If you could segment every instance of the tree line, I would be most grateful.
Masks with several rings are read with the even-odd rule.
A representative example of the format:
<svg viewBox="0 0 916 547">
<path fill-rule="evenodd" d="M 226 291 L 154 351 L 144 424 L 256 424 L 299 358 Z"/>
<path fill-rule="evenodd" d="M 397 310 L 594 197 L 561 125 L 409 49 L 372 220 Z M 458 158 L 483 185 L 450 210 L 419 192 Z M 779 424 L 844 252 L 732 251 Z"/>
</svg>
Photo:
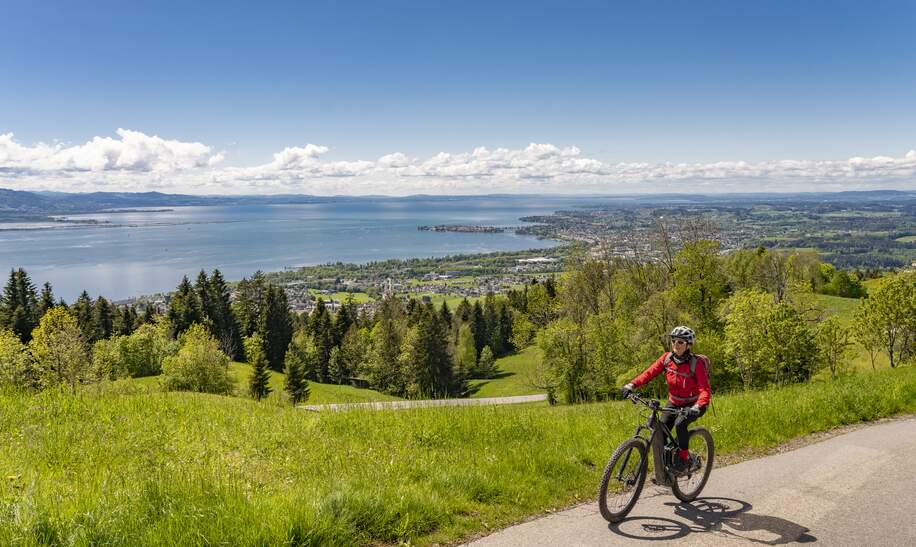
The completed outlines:
<svg viewBox="0 0 916 547">
<path fill-rule="evenodd" d="M 555 298 L 545 293 L 535 298 L 536 306 L 523 310 L 531 338 L 543 351 L 545 357 L 534 381 L 554 399 L 578 402 L 612 397 L 617 387 L 628 381 L 670 347 L 666 333 L 676 324 L 690 324 L 697 332 L 695 351 L 711 357 L 713 389 L 748 389 L 806 381 L 823 369 L 833 377 L 846 372 L 850 352 L 856 342 L 872 352 L 872 364 L 877 353 L 885 352 L 893 366 L 913 358 L 916 338 L 916 274 L 904 272 L 883 277 L 876 289 L 867 295 L 858 276 L 820 262 L 814 252 L 783 253 L 762 248 L 744 249 L 723 256 L 717 241 L 695 238 L 670 254 L 670 260 L 645 261 L 630 257 L 580 255 L 568 261 L 570 267 L 557 284 Z M 847 324 L 818 307 L 817 293 L 861 298 L 854 323 Z M 665 389 L 659 381 L 654 388 L 660 396 Z M 510 293 L 509 302 L 526 301 Z"/>
<path fill-rule="evenodd" d="M 258 271 L 231 290 L 218 270 L 181 280 L 163 313 L 113 305 L 101 296 L 94 301 L 84 292 L 72 306 L 54 298 L 49 284 L 38 294 L 24 270 L 12 270 L 0 302 L 0 381 L 34 389 L 60 384 L 72 386 L 107 378 L 161 375 L 164 388 L 230 394 L 237 389 L 228 370 L 232 360 L 251 364 L 247 393 L 259 400 L 271 393 L 270 371 L 285 372 L 287 397 L 295 403 L 309 398 L 309 382 L 352 384 L 403 397 L 457 397 L 469 395 L 469 380 L 497 376 L 496 359 L 535 343 L 545 358 L 529 380 L 555 400 L 578 402 L 606 398 L 669 347 L 666 333 L 676 324 L 691 324 L 699 334 L 695 351 L 711 356 L 714 389 L 741 389 L 806 381 L 823 369 L 833 377 L 844 374 L 852 346 L 858 342 L 873 359 L 884 353 L 892 366 L 913 360 L 916 346 L 916 273 L 886 275 L 868 295 L 858 275 L 820 262 L 814 252 L 782 253 L 760 247 L 722 255 L 718 243 L 696 229 L 694 238 L 683 238 L 676 249 L 669 237 L 659 260 L 581 253 L 570 256 L 568 270 L 557 279 L 535 280 L 503 295 L 491 294 L 472 303 L 467 298 L 454 307 L 386 296 L 372 310 L 358 307 L 349 299 L 334 310 L 319 297 L 311 314 L 292 313 L 284 291 Z M 816 293 L 861 298 L 852 326 L 828 315 L 817 304 Z"/>
<path fill-rule="evenodd" d="M 259 400 L 270 394 L 270 371 L 285 372 L 287 397 L 296 404 L 309 396 L 308 381 L 358 385 L 405 397 L 448 397 L 468 395 L 468 379 L 490 377 L 497 373 L 495 359 L 515 350 L 513 327 L 517 317 L 506 299 L 492 295 L 471 304 L 466 298 L 453 311 L 444 303 L 438 308 L 415 299 L 384 298 L 375 313 L 359 312 L 352 299 L 341 304 L 335 314 L 320 297 L 311 314 L 292 314 L 284 291 L 259 272 L 238 282 L 233 295 L 218 269 L 208 275 L 202 270 L 193 283 L 185 276 L 170 297 L 166 311 L 158 315 L 150 305 L 139 315 L 134 307 L 113 306 L 102 296 L 93 301 L 84 292 L 72 306 L 54 299 L 48 284 L 40 297 L 23 269 L 11 271 L 10 281 L 0 303 L 0 368 L 4 382 L 36 390 L 64 383 L 75 390 L 78 385 L 107 378 L 161 375 L 164 388 L 227 394 L 237 390 L 228 371 L 230 361 L 247 361 L 252 367 L 247 393 Z"/>
</svg>

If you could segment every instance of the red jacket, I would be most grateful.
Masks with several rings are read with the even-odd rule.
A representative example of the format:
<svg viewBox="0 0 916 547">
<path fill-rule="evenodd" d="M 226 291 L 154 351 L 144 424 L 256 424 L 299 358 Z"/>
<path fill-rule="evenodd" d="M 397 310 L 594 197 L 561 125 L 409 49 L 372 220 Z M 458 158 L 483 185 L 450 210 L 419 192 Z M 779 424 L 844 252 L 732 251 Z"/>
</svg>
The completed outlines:
<svg viewBox="0 0 916 547">
<path fill-rule="evenodd" d="M 654 363 L 632 381 L 634 388 L 645 384 L 660 374 L 665 371 L 669 394 L 669 401 L 676 406 L 689 406 L 696 404 L 703 407 L 709 404 L 711 394 L 708 376 L 709 359 L 703 355 L 695 354 L 696 360 L 695 375 L 691 375 L 689 359 L 679 365 L 673 361 L 673 354 L 666 371 L 665 362 L 670 353 L 666 352 Z"/>
</svg>

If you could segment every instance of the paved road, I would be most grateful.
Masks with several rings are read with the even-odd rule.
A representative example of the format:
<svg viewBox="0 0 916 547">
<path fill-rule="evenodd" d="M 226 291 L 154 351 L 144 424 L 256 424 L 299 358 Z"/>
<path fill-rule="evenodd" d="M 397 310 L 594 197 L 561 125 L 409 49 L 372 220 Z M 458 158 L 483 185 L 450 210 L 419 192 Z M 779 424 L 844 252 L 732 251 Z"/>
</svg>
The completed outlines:
<svg viewBox="0 0 916 547">
<path fill-rule="evenodd" d="M 407 400 L 359 403 L 347 403 L 316 405 L 298 405 L 301 409 L 317 411 L 328 410 L 345 410 L 363 408 L 379 410 L 386 409 L 398 409 L 428 407 L 453 406 L 505 405 L 543 401 L 547 399 L 546 394 L 537 394 L 533 395 L 502 397 L 424 400 Z"/>
<path fill-rule="evenodd" d="M 916 546 L 916 418 L 911 418 L 874 425 L 795 450 L 714 470 L 701 498 L 690 504 L 682 504 L 668 491 L 648 485 L 628 519 L 612 526 L 602 519 L 595 503 L 586 504 L 504 530 L 471 543 L 474 547 L 541 546 L 602 546 L 629 543 L 695 545 L 775 544 L 816 542 L 825 545 Z"/>
</svg>

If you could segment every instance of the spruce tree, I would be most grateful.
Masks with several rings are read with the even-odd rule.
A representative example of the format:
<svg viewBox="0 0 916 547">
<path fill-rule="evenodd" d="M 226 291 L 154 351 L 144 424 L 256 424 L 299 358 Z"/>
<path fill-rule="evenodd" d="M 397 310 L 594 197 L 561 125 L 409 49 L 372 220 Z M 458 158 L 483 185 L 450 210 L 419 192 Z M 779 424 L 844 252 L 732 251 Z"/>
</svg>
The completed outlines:
<svg viewBox="0 0 916 547">
<path fill-rule="evenodd" d="M 482 350 L 483 347 L 489 343 L 489 335 L 483 309 L 479 300 L 473 304 L 472 312 L 471 325 L 475 341 L 475 346 L 478 356 Z"/>
<path fill-rule="evenodd" d="M 446 332 L 438 315 L 422 306 L 415 324 L 406 340 L 401 359 L 402 365 L 410 369 L 410 379 L 416 390 L 416 395 L 434 397 L 443 397 L 457 393 L 464 387 L 455 381 L 452 359 L 449 353 Z"/>
<path fill-rule="evenodd" d="M 113 331 L 113 314 L 112 307 L 105 297 L 99 296 L 96 301 L 93 307 L 93 335 L 89 340 L 90 343 L 95 341 L 109 338 Z"/>
<path fill-rule="evenodd" d="M 213 316 L 214 316 L 211 299 L 210 281 L 205 271 L 201 269 L 194 284 L 194 288 L 200 307 L 202 317 L 208 325 L 215 338 L 219 338 L 217 334 L 212 327 Z"/>
<path fill-rule="evenodd" d="M 76 318 L 77 323 L 84 340 L 88 342 L 94 340 L 95 331 L 93 303 L 88 293 L 84 290 L 74 303 L 72 311 Z"/>
<path fill-rule="evenodd" d="M 249 279 L 245 278 L 237 285 L 236 298 L 232 305 L 232 309 L 235 316 L 241 337 L 249 336 L 257 331 L 266 297 L 267 285 L 263 272 L 258 271 Z"/>
<path fill-rule="evenodd" d="M 499 312 L 498 328 L 500 345 L 497 350 L 497 356 L 502 356 L 512 352 L 516 349 L 512 344 L 513 334 L 513 327 L 514 319 L 512 310 L 508 304 L 503 303 Z"/>
<path fill-rule="evenodd" d="M 129 306 L 115 307 L 113 315 L 113 334 L 126 336 L 132 334 L 137 327 L 138 319 L 136 309 L 133 305 Z"/>
<path fill-rule="evenodd" d="M 7 328 L 17 334 L 24 344 L 31 340 L 31 333 L 38 325 L 38 300 L 35 288 L 24 269 L 20 268 L 16 270 L 11 270 L 11 274 L 0 301 L 0 327 Z"/>
<path fill-rule="evenodd" d="M 151 303 L 147 303 L 144 307 L 143 316 L 142 314 L 141 322 L 144 324 L 150 324 L 155 322 L 156 311 Z"/>
<path fill-rule="evenodd" d="M 494 337 L 499 335 L 497 334 L 498 324 L 498 314 L 495 295 L 491 292 L 486 295 L 483 308 L 484 312 L 484 322 L 486 331 L 485 344 L 490 346 L 492 351 L 494 348 Z"/>
<path fill-rule="evenodd" d="M 328 372 L 328 378 L 332 384 L 342 384 L 348 376 L 343 358 L 341 356 L 340 350 L 338 346 L 334 346 L 331 350 L 329 359 Z"/>
<path fill-rule="evenodd" d="M 198 300 L 196 294 L 187 277 L 188 276 L 184 276 L 181 282 L 172 296 L 167 313 L 167 317 L 170 327 L 170 336 L 175 339 L 180 334 L 184 332 L 194 323 L 201 323 L 201 313 Z"/>
<path fill-rule="evenodd" d="M 290 319 L 290 311 L 288 301 L 283 289 L 274 285 L 269 285 L 266 293 L 264 310 L 258 330 L 262 338 L 264 351 L 271 369 L 278 371 L 283 371 L 285 354 L 292 337 L 292 323 Z"/>
<path fill-rule="evenodd" d="M 308 399 L 310 391 L 305 371 L 305 366 L 298 352 L 293 349 L 291 342 L 290 350 L 286 352 L 285 361 L 285 382 L 284 387 L 291 401 L 294 405 Z"/>
<path fill-rule="evenodd" d="M 463 323 L 467 323 L 472 316 L 473 311 L 471 306 L 467 298 L 463 298 L 457 307 L 454 317 L 459 320 Z"/>
<path fill-rule="evenodd" d="M 489 346 L 485 346 L 482 351 L 480 357 L 477 369 L 480 378 L 492 378 L 497 373 L 494 354 Z"/>
<path fill-rule="evenodd" d="M 449 309 L 446 301 L 443 301 L 439 312 L 440 318 L 444 323 L 447 328 L 451 328 L 453 319 L 452 314 Z"/>
<path fill-rule="evenodd" d="M 210 278 L 208 290 L 210 311 L 209 312 L 213 330 L 222 350 L 233 359 L 241 358 L 242 350 L 240 339 L 239 326 L 231 306 L 229 289 L 219 269 L 214 269 Z"/>
<path fill-rule="evenodd" d="M 257 333 L 245 339 L 244 344 L 247 357 L 252 370 L 249 380 L 249 395 L 259 401 L 268 396 L 271 391 L 269 384 L 270 376 L 268 365 L 268 361 L 263 350 L 263 342 L 261 338 Z"/>
<path fill-rule="evenodd" d="M 323 299 L 319 297 L 316 306 L 311 315 L 309 320 L 312 336 L 317 352 L 317 375 L 320 382 L 328 381 L 328 369 L 331 349 L 333 345 L 332 322 L 330 314 L 324 304 Z"/>
<path fill-rule="evenodd" d="M 42 288 L 38 304 L 38 311 L 39 319 L 50 309 L 55 306 L 53 291 L 52 286 L 49 282 L 45 282 Z"/>
<path fill-rule="evenodd" d="M 347 302 L 340 306 L 334 320 L 333 339 L 332 344 L 338 346 L 341 344 L 347 332 L 355 321 L 355 316 L 352 296 L 349 296 Z"/>
<path fill-rule="evenodd" d="M 348 377 L 357 376 L 364 363 L 369 344 L 369 333 L 367 329 L 361 329 L 358 325 L 353 324 L 345 335 L 340 347 L 340 357 L 344 363 L 344 367 L 348 373 Z"/>
</svg>

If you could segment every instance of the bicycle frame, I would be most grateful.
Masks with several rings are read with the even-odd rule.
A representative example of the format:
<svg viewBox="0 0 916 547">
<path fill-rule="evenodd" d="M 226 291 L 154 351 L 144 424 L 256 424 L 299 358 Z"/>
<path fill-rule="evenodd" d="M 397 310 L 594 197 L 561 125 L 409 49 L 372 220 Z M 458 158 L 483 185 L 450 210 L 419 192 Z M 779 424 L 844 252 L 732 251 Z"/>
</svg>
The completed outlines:
<svg viewBox="0 0 916 547">
<path fill-rule="evenodd" d="M 676 440 L 670 429 L 659 420 L 658 414 L 665 411 L 661 406 L 660 402 L 654 399 L 646 400 L 634 393 L 629 396 L 634 404 L 640 403 L 650 409 L 651 413 L 647 419 L 646 424 L 638 425 L 633 437 L 642 439 L 650 448 L 655 465 L 654 470 L 656 484 L 662 486 L 670 486 L 669 478 L 666 468 L 664 454 L 665 440 L 676 444 Z M 629 455 L 628 453 L 623 465 L 625 469 Z M 682 414 L 683 410 L 676 410 L 676 414 Z M 641 435 L 645 431 L 649 432 L 647 436 Z"/>
</svg>

